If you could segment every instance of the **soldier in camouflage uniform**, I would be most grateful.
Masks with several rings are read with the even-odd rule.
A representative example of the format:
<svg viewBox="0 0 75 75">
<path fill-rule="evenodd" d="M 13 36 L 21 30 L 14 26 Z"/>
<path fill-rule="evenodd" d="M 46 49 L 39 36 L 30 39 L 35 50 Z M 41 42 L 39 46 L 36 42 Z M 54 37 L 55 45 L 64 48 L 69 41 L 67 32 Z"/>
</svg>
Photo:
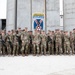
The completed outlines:
<svg viewBox="0 0 75 75">
<path fill-rule="evenodd" d="M 52 31 L 52 54 L 55 54 L 55 33 L 56 32 Z"/>
<path fill-rule="evenodd" d="M 65 31 L 61 30 L 61 34 L 62 40 L 62 53 L 64 53 L 64 32 Z"/>
<path fill-rule="evenodd" d="M 39 31 L 35 30 L 33 42 L 33 46 L 34 50 L 33 48 L 33 53 L 35 56 L 37 52 L 38 55 L 40 52 L 40 47 L 39 47 L 41 39 L 40 40 L 40 35 Z"/>
<path fill-rule="evenodd" d="M 47 37 L 48 49 L 49 52 L 47 53 L 52 54 L 52 48 L 53 50 L 52 46 L 53 48 L 52 43 L 52 38 L 53 40 L 52 35 L 52 33 L 49 29 Z"/>
<path fill-rule="evenodd" d="M 75 29 L 73 29 L 73 37 L 74 49 L 74 54 L 75 52 Z"/>
<path fill-rule="evenodd" d="M 1 30 L 0 33 L 0 55 L 2 55 L 2 39 Z"/>
<path fill-rule="evenodd" d="M 73 55 L 74 53 L 74 39 L 72 31 L 70 33 L 70 44 L 72 52 Z"/>
<path fill-rule="evenodd" d="M 13 55 L 19 55 L 19 37 L 17 29 L 13 34 L 14 38 L 13 45 Z"/>
<path fill-rule="evenodd" d="M 25 29 L 21 36 L 22 43 L 22 47 L 21 50 L 23 55 L 24 55 L 24 51 L 25 51 L 25 55 L 28 55 L 29 45 L 29 39 L 28 28 L 25 28 Z"/>
<path fill-rule="evenodd" d="M 16 31 L 13 31 L 13 54 L 14 56 L 17 55 L 18 51 L 17 53 L 17 45 L 18 43 L 16 35 Z"/>
<path fill-rule="evenodd" d="M 13 38 L 11 32 L 12 31 L 8 31 L 8 33 L 6 37 L 6 41 L 7 51 L 8 55 L 11 55 L 12 50 L 13 46 L 12 41 L 13 43 Z"/>
<path fill-rule="evenodd" d="M 5 55 L 6 53 L 6 36 L 4 31 L 2 31 L 2 54 Z"/>
<path fill-rule="evenodd" d="M 18 48 L 19 48 L 18 52 L 19 56 L 21 54 L 21 50 L 22 44 L 21 37 L 22 31 L 20 27 L 18 29 L 18 35 L 17 33 L 18 39 L 18 44 L 19 42 Z"/>
<path fill-rule="evenodd" d="M 41 31 L 41 36 L 40 34 L 41 40 L 41 54 L 44 53 L 42 54 L 46 55 L 46 51 L 47 47 L 46 42 L 47 44 L 47 37 L 45 33 L 45 31 Z"/>
<path fill-rule="evenodd" d="M 34 36 L 32 31 L 29 31 L 29 47 L 28 54 L 32 53 L 33 54 L 34 54 L 33 50 L 34 52 L 33 43 Z"/>
<path fill-rule="evenodd" d="M 56 48 L 56 54 L 62 54 L 62 40 L 61 33 L 59 29 L 57 29 L 57 31 L 55 35 Z"/>
<path fill-rule="evenodd" d="M 68 54 L 66 53 L 70 54 L 70 49 L 71 51 L 70 44 L 70 38 L 68 32 L 69 31 L 65 31 L 64 36 L 64 54 Z"/>
</svg>

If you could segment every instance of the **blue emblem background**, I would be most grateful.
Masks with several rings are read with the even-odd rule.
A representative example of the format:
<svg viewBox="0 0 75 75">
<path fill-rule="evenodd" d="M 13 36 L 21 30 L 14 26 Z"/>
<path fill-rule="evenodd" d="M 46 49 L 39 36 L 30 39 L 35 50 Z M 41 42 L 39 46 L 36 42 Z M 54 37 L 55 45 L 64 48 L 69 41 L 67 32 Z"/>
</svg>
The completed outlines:
<svg viewBox="0 0 75 75">
<path fill-rule="evenodd" d="M 43 29 L 43 20 L 39 19 L 35 19 L 37 20 L 34 20 L 34 28 L 35 30 L 38 25 L 39 24 L 40 24 L 42 31 Z"/>
</svg>

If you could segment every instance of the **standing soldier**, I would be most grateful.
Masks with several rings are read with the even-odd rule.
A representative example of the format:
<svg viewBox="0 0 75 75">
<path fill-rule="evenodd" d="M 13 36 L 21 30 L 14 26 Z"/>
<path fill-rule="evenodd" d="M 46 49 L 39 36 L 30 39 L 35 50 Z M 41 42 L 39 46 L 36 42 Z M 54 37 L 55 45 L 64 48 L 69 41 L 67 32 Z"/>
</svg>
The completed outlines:
<svg viewBox="0 0 75 75">
<path fill-rule="evenodd" d="M 2 39 L 1 30 L 0 33 L 0 56 L 2 53 Z"/>
<path fill-rule="evenodd" d="M 17 31 L 13 33 L 14 37 L 13 48 L 13 54 L 16 55 L 14 54 L 19 55 L 19 45 L 20 41 L 19 43 L 20 38 L 18 32 L 18 30 L 15 30 Z"/>
<path fill-rule="evenodd" d="M 53 48 L 52 43 L 52 33 L 49 29 L 47 37 L 48 49 L 49 52 L 47 53 L 51 54 L 52 52 L 52 48 L 53 50 L 52 46 Z"/>
<path fill-rule="evenodd" d="M 72 54 L 74 54 L 74 39 L 72 31 L 70 33 L 70 45 L 72 50 Z"/>
<path fill-rule="evenodd" d="M 55 54 L 55 33 L 56 32 L 52 31 L 52 54 Z"/>
<path fill-rule="evenodd" d="M 73 40 L 74 44 L 74 54 L 75 52 L 75 29 L 73 29 L 73 34 L 74 42 Z"/>
<path fill-rule="evenodd" d="M 18 47 L 19 48 L 18 52 L 19 56 L 21 54 L 21 50 L 22 44 L 21 37 L 22 31 L 20 27 L 18 28 L 18 32 L 17 36 L 19 44 Z"/>
<path fill-rule="evenodd" d="M 33 53 L 33 49 L 34 51 L 33 46 L 33 42 L 34 36 L 32 31 L 29 31 L 29 47 L 28 54 Z"/>
<path fill-rule="evenodd" d="M 6 36 L 4 31 L 2 31 L 2 52 L 4 56 L 6 53 Z"/>
<path fill-rule="evenodd" d="M 56 48 L 56 54 L 62 54 L 62 40 L 61 33 L 59 29 L 55 30 L 57 31 L 55 35 Z"/>
<path fill-rule="evenodd" d="M 38 55 L 40 52 L 40 44 L 41 38 L 40 40 L 40 35 L 39 31 L 35 30 L 33 42 L 33 46 L 34 50 L 33 48 L 33 53 L 35 56 L 37 52 Z"/>
<path fill-rule="evenodd" d="M 45 31 L 41 31 L 41 37 L 40 35 L 41 39 L 41 53 L 42 55 L 42 51 L 44 55 L 46 55 L 47 43 L 46 45 L 47 41 L 47 37 L 45 33 Z M 43 50 L 44 50 L 45 51 L 43 51 Z"/>
<path fill-rule="evenodd" d="M 70 49 L 71 51 L 70 44 L 70 38 L 68 32 L 69 31 L 65 31 L 64 36 L 64 54 L 68 53 L 69 55 L 70 53 Z"/>
<path fill-rule="evenodd" d="M 16 32 L 18 31 L 14 31 L 13 34 L 13 55 L 18 55 L 17 47 L 18 43 Z"/>
<path fill-rule="evenodd" d="M 28 28 L 25 28 L 25 29 L 21 36 L 22 44 L 22 49 L 21 47 L 22 54 L 23 54 L 25 50 L 25 55 L 28 55 L 29 43 L 29 39 Z"/>
<path fill-rule="evenodd" d="M 61 30 L 61 34 L 62 40 L 62 53 L 64 53 L 64 32 L 65 31 Z"/>
<path fill-rule="evenodd" d="M 8 31 L 8 33 L 6 37 L 6 41 L 7 51 L 8 55 L 11 55 L 12 50 L 13 46 L 12 42 L 13 40 L 13 38 L 11 32 L 12 31 Z"/>
</svg>

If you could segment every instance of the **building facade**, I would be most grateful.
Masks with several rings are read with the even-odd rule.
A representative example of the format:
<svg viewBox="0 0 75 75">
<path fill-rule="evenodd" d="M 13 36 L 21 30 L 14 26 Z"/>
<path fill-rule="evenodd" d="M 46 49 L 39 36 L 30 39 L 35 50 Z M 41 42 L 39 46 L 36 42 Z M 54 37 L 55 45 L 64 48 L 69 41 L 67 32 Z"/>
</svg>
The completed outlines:
<svg viewBox="0 0 75 75">
<path fill-rule="evenodd" d="M 18 29 L 16 28 L 21 27 L 23 30 L 26 27 L 28 27 L 28 29 L 34 31 L 34 29 L 42 29 L 46 31 L 47 32 L 49 30 L 54 30 L 60 28 L 58 29 L 64 30 L 62 29 L 70 31 L 71 30 L 75 27 L 75 0 L 7 0 L 7 21 L 6 30 L 9 31 L 7 30 Z M 61 5 L 60 1 L 62 1 L 62 7 L 61 7 L 60 3 Z"/>
<path fill-rule="evenodd" d="M 64 30 L 71 31 L 74 27 L 75 29 L 75 0 L 64 0 Z"/>
<path fill-rule="evenodd" d="M 33 30 L 33 32 L 36 27 L 37 29 L 40 24 L 41 29 L 42 29 L 46 31 L 51 30 L 55 30 L 57 28 L 63 29 L 62 25 L 61 27 L 60 24 L 60 11 L 59 4 L 59 0 L 7 0 L 7 24 L 6 29 L 7 31 L 13 29 L 18 29 L 16 28 L 21 27 L 22 29 L 26 27 L 28 27 L 29 30 Z"/>
</svg>

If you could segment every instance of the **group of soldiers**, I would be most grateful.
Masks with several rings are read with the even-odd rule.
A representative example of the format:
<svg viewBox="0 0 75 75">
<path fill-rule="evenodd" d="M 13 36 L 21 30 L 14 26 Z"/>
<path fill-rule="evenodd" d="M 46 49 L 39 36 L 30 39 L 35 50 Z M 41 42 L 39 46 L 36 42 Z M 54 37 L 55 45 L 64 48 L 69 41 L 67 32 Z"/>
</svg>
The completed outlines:
<svg viewBox="0 0 75 75">
<path fill-rule="evenodd" d="M 13 30 L 9 31 L 6 33 L 7 32 L 3 30 L 1 31 L 0 32 L 0 55 L 11 55 L 15 56 L 19 55 L 26 56 L 31 54 L 35 56 L 36 55 L 60 55 L 65 54 L 63 55 L 69 54 L 67 55 L 74 54 L 75 54 L 75 29 L 72 29 L 74 30 L 70 32 L 66 31 L 62 31 L 59 29 L 54 30 L 56 31 L 50 31 L 49 29 L 47 35 L 44 30 L 38 31 L 39 30 L 34 30 L 34 34 L 32 31 L 28 31 L 28 29 L 26 26 L 22 31 L 21 28 L 18 28 L 18 30 Z"/>
</svg>

